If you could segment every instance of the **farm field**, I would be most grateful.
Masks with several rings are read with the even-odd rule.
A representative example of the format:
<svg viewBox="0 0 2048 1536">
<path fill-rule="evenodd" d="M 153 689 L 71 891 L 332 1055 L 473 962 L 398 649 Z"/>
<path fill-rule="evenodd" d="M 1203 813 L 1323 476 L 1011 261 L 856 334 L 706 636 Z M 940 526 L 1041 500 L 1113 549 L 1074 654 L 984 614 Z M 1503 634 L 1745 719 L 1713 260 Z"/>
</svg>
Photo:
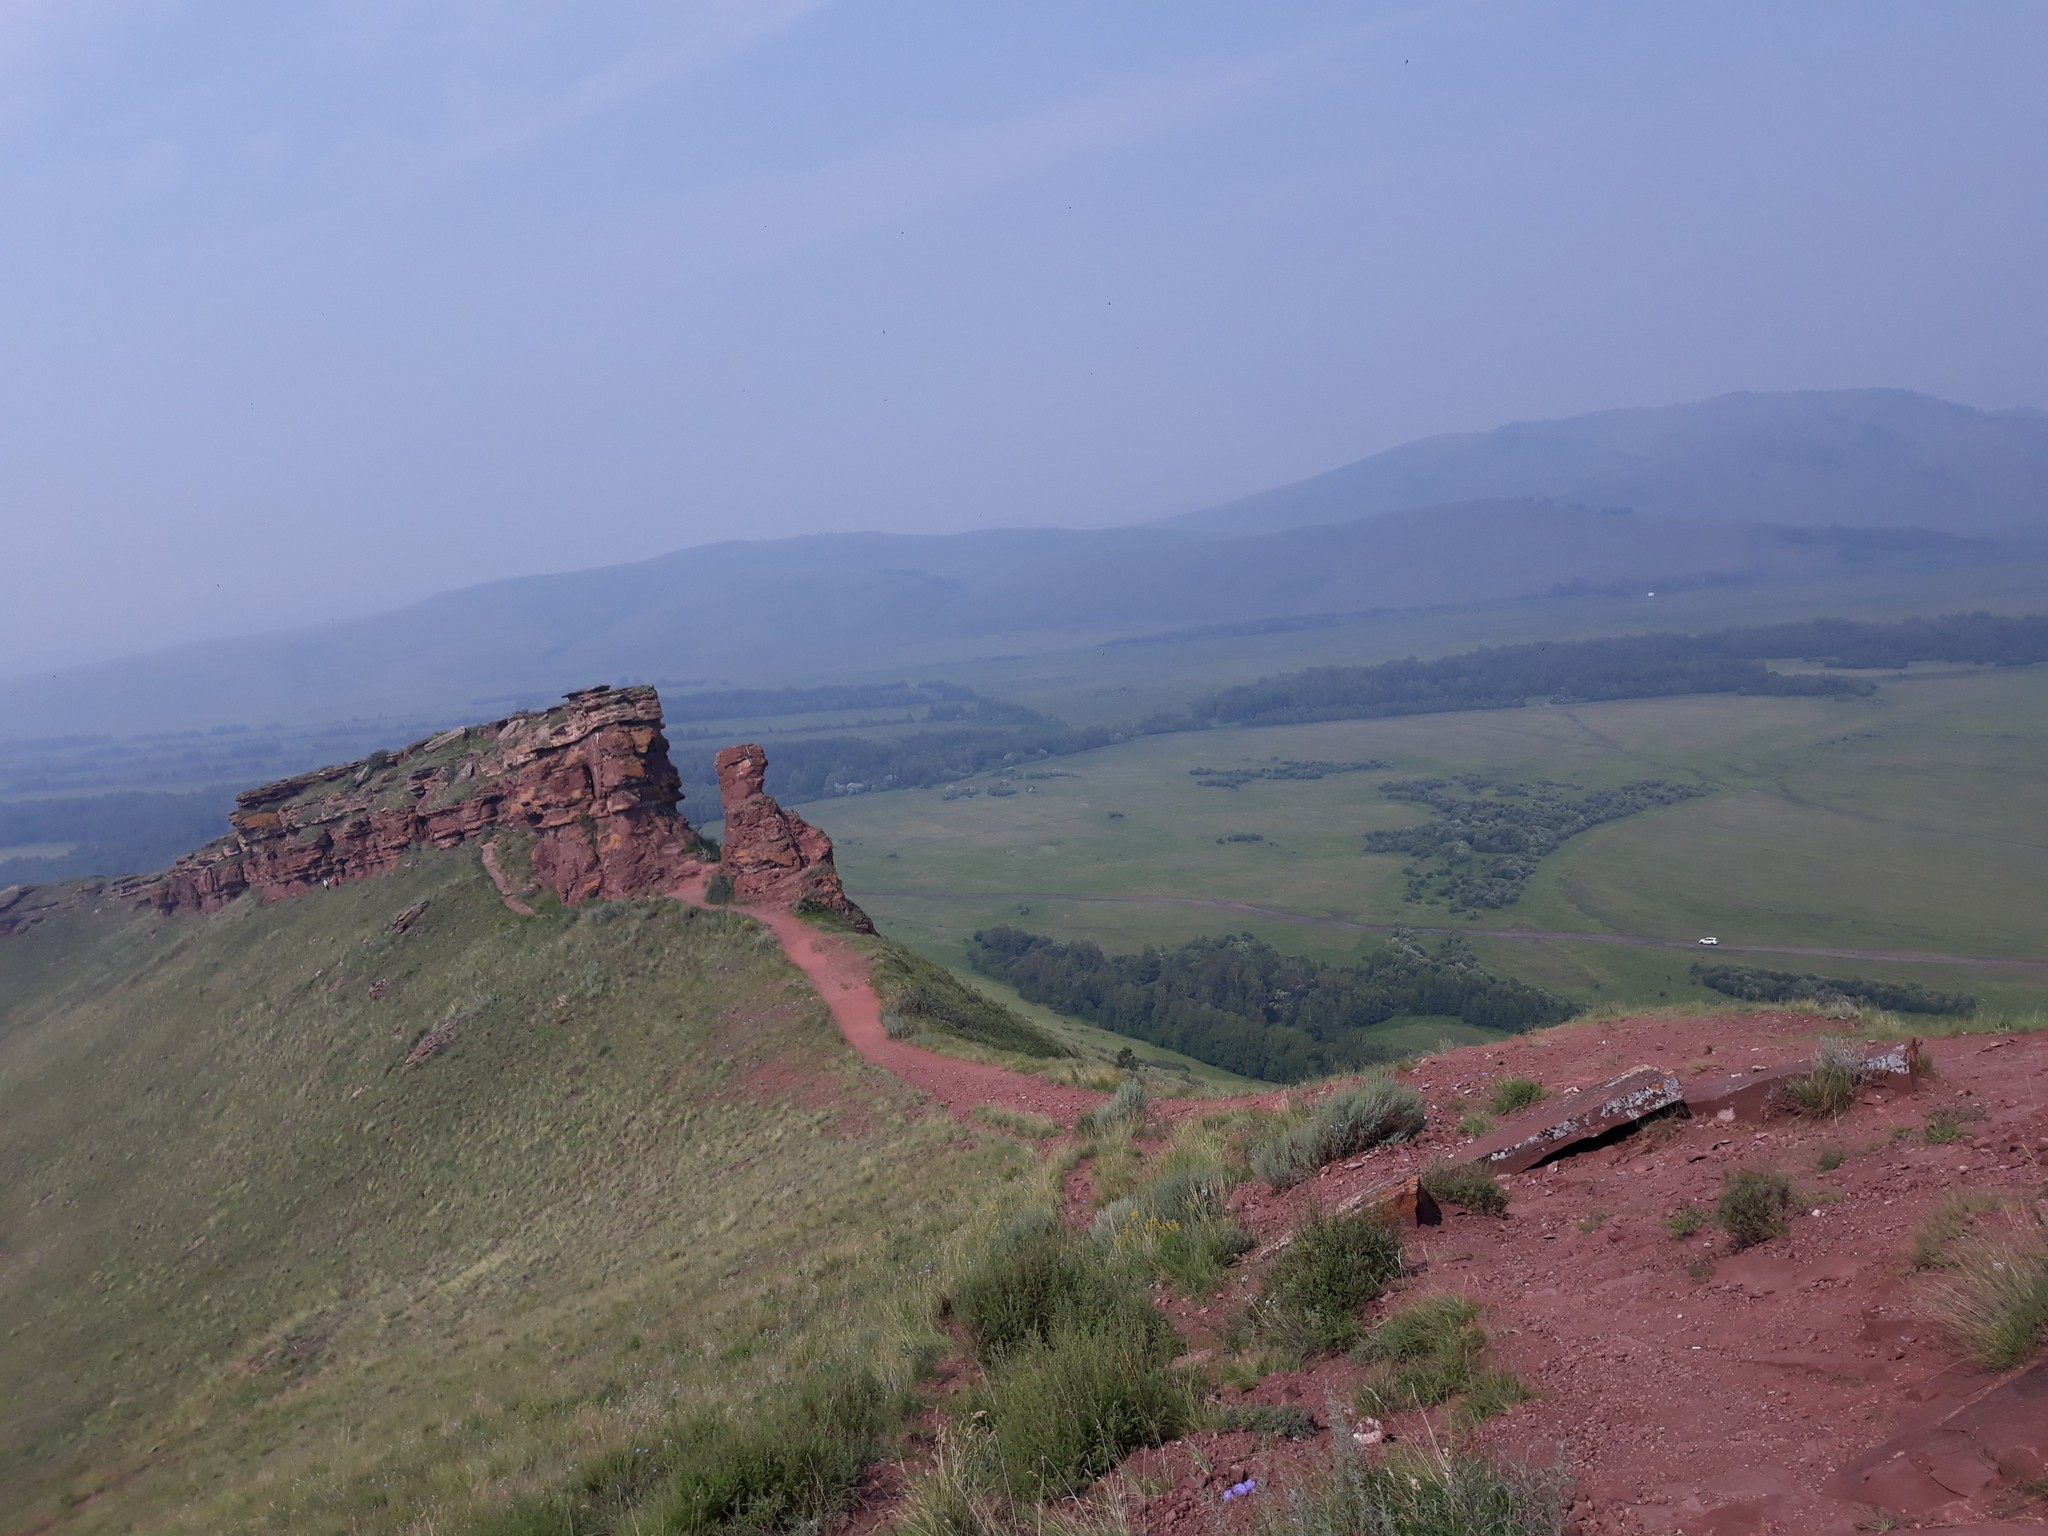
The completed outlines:
<svg viewBox="0 0 2048 1536">
<path fill-rule="evenodd" d="M 2048 962 L 2039 915 L 2048 875 L 2048 669 L 1888 673 L 1876 698 L 1846 702 L 1713 696 L 1156 736 L 1037 766 L 1060 777 L 1013 781 L 1016 794 L 953 798 L 922 790 L 814 804 L 808 812 L 834 835 L 850 886 L 890 933 L 957 968 L 973 928 L 1003 922 L 1120 949 L 1248 930 L 1287 950 L 1335 959 L 1371 941 L 1370 927 L 1399 923 L 1470 930 L 1489 963 L 1591 1003 L 1708 1001 L 1687 975 L 1701 934 L 1721 937 L 1721 957 L 1778 968 L 1905 979 L 1978 993 L 1991 1011 L 2030 1012 L 2048 1003 L 2048 965 L 1959 966 L 1905 956 Z M 1405 901 L 1404 855 L 1363 853 L 1365 832 L 1419 823 L 1427 812 L 1379 793 L 1390 778 L 1465 773 L 1602 788 L 1649 777 L 1704 786 L 1708 795 L 1593 828 L 1543 862 L 1518 904 L 1466 918 Z M 1207 788 L 1189 769 L 1253 767 L 1285 759 L 1343 762 L 1385 759 L 1390 769 Z M 1638 948 L 1571 937 L 1505 937 L 1515 930 L 1647 940 L 1673 947 Z M 1767 954 L 1768 948 L 1866 951 L 1895 959 Z"/>
</svg>

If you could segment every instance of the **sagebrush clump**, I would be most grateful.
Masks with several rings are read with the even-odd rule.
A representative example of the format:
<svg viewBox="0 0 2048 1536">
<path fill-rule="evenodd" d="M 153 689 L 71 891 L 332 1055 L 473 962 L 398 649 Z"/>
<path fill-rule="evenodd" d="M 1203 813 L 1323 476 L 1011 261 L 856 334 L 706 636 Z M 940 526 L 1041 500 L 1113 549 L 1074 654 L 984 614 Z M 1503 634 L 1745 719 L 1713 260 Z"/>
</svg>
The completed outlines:
<svg viewBox="0 0 2048 1536">
<path fill-rule="evenodd" d="M 1307 1118 L 1253 1149 L 1250 1161 L 1254 1174 L 1276 1191 L 1291 1187 L 1324 1165 L 1380 1145 L 1410 1139 L 1424 1128 L 1427 1113 L 1421 1096 L 1414 1089 L 1386 1078 L 1376 1078 L 1326 1099 Z"/>
<path fill-rule="evenodd" d="M 1771 1170 L 1738 1170 L 1725 1176 L 1715 1218 L 1728 1234 L 1733 1248 L 1744 1249 L 1789 1232 L 1789 1216 L 1797 1204 L 1790 1181 L 1782 1174 Z"/>
</svg>

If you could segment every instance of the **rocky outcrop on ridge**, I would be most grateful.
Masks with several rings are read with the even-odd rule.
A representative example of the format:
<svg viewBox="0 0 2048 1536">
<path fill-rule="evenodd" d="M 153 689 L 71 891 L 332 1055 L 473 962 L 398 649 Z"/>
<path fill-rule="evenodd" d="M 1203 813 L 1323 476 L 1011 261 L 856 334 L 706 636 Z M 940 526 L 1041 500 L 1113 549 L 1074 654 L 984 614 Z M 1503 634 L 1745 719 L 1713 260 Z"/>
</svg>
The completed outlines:
<svg viewBox="0 0 2048 1536">
<path fill-rule="evenodd" d="M 250 888 L 273 900 L 315 886 L 367 878 L 395 868 L 415 845 L 449 848 L 507 828 L 531 832 L 533 878 L 567 902 L 644 895 L 665 889 L 697 861 L 704 845 L 677 809 L 679 778 L 669 758 L 658 695 L 651 687 L 597 688 L 570 693 L 560 707 L 442 733 L 396 753 L 307 773 L 239 794 L 229 836 L 180 860 L 150 883 L 146 899 L 161 911 L 213 910 Z"/>
<path fill-rule="evenodd" d="M 0 938 L 87 903 L 141 904 L 165 913 L 213 911 L 252 889 L 265 901 L 389 872 L 419 846 L 446 848 L 480 841 L 492 879 L 507 889 L 493 840 L 508 832 L 530 836 L 528 891 L 544 887 L 568 903 L 669 893 L 710 869 L 715 852 L 680 813 L 679 777 L 670 760 L 658 694 L 650 687 L 596 687 L 568 694 L 562 706 L 441 733 L 397 752 L 302 774 L 238 794 L 229 835 L 180 859 L 160 875 L 0 890 Z M 763 792 L 767 756 L 757 744 L 728 748 L 717 759 L 727 834 L 716 867 L 742 905 L 782 904 L 800 913 L 832 914 L 861 932 L 874 932 L 870 920 L 847 896 L 834 867 L 830 838 Z M 508 895 L 514 911 L 531 911 Z"/>
<path fill-rule="evenodd" d="M 863 933 L 875 931 L 865 913 L 847 897 L 834 866 L 831 840 L 825 833 L 784 809 L 764 789 L 767 755 L 759 745 L 744 744 L 726 748 L 715 759 L 725 820 L 720 869 L 732 883 L 734 899 L 745 904 L 780 904 L 802 913 L 832 913 Z"/>
</svg>

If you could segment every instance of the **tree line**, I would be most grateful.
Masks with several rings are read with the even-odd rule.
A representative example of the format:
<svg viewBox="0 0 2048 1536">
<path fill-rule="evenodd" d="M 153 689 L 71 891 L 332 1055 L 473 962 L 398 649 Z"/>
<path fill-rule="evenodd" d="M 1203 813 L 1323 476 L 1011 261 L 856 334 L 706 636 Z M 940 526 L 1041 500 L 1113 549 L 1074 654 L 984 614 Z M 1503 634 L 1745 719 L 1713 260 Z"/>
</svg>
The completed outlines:
<svg viewBox="0 0 2048 1536">
<path fill-rule="evenodd" d="M 1739 966 L 1693 964 L 1693 979 L 1706 988 L 1741 1000 L 1762 1002 L 1827 1001 L 1838 1000 L 1899 1012 L 1957 1016 L 1973 1013 L 1979 1000 L 1970 994 L 1940 992 L 1915 983 L 1897 983 L 1858 978 L 1843 978 Z"/>
<path fill-rule="evenodd" d="M 1249 934 L 1197 939 L 1181 946 L 1114 955 L 1089 942 L 1067 943 L 1006 926 L 976 931 L 969 959 L 976 969 L 1013 987 L 1026 998 L 1119 1034 L 1147 1041 L 1247 1077 L 1286 1083 L 1355 1069 L 1394 1057 L 1394 1047 L 1374 1035 L 1373 1027 L 1399 1016 L 1457 1017 L 1467 1023 L 1515 1033 L 1560 1022 L 1578 1012 L 1576 1005 L 1545 990 L 1487 972 L 1462 936 L 1446 936 L 1433 954 L 1412 936 L 1398 932 L 1378 951 L 1354 965 L 1329 964 L 1281 953 Z"/>
</svg>

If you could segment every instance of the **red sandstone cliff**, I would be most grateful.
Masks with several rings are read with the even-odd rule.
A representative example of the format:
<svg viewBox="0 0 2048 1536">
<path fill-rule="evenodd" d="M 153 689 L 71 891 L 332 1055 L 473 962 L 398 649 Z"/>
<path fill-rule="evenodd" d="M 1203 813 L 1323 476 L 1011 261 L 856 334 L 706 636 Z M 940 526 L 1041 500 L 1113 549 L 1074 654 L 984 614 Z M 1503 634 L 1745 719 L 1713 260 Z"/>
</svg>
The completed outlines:
<svg viewBox="0 0 2048 1536">
<path fill-rule="evenodd" d="M 658 697 L 651 687 L 585 689 L 567 696 L 563 706 L 440 734 L 392 755 L 308 773 L 239 794 L 229 837 L 185 857 L 146 885 L 145 899 L 162 911 L 213 910 L 249 888 L 272 900 L 317 885 L 368 878 L 396 867 L 415 844 L 449 848 L 500 830 L 519 829 L 534 834 L 531 862 L 534 878 L 569 902 L 650 894 L 666 889 L 696 861 L 703 844 L 678 811 L 678 777 L 669 759 Z"/>
<path fill-rule="evenodd" d="M 10 887 L 0 893 L 0 938 L 88 902 L 138 903 L 169 913 L 215 910 L 249 890 L 271 901 L 316 887 L 369 878 L 397 868 L 416 845 L 447 848 L 512 832 L 531 835 L 531 876 L 566 902 L 664 894 L 705 869 L 711 850 L 679 812 L 679 780 L 668 754 L 658 694 L 648 686 L 573 692 L 556 708 L 442 733 L 400 751 L 300 775 L 238 794 L 230 835 L 180 859 L 161 875 L 42 888 Z M 767 757 L 758 745 L 731 747 L 717 756 L 726 833 L 719 865 L 740 904 L 782 904 L 800 912 L 833 913 L 863 933 L 874 931 L 866 915 L 848 898 L 835 871 L 830 838 L 763 793 Z"/>
<path fill-rule="evenodd" d="M 863 933 L 875 931 L 865 913 L 847 897 L 834 866 L 831 840 L 825 833 L 784 809 L 763 790 L 768 757 L 760 746 L 748 743 L 721 750 L 715 761 L 725 818 L 720 869 L 732 882 L 735 899 L 746 904 L 782 904 L 801 912 L 827 912 L 837 915 Z"/>
</svg>

